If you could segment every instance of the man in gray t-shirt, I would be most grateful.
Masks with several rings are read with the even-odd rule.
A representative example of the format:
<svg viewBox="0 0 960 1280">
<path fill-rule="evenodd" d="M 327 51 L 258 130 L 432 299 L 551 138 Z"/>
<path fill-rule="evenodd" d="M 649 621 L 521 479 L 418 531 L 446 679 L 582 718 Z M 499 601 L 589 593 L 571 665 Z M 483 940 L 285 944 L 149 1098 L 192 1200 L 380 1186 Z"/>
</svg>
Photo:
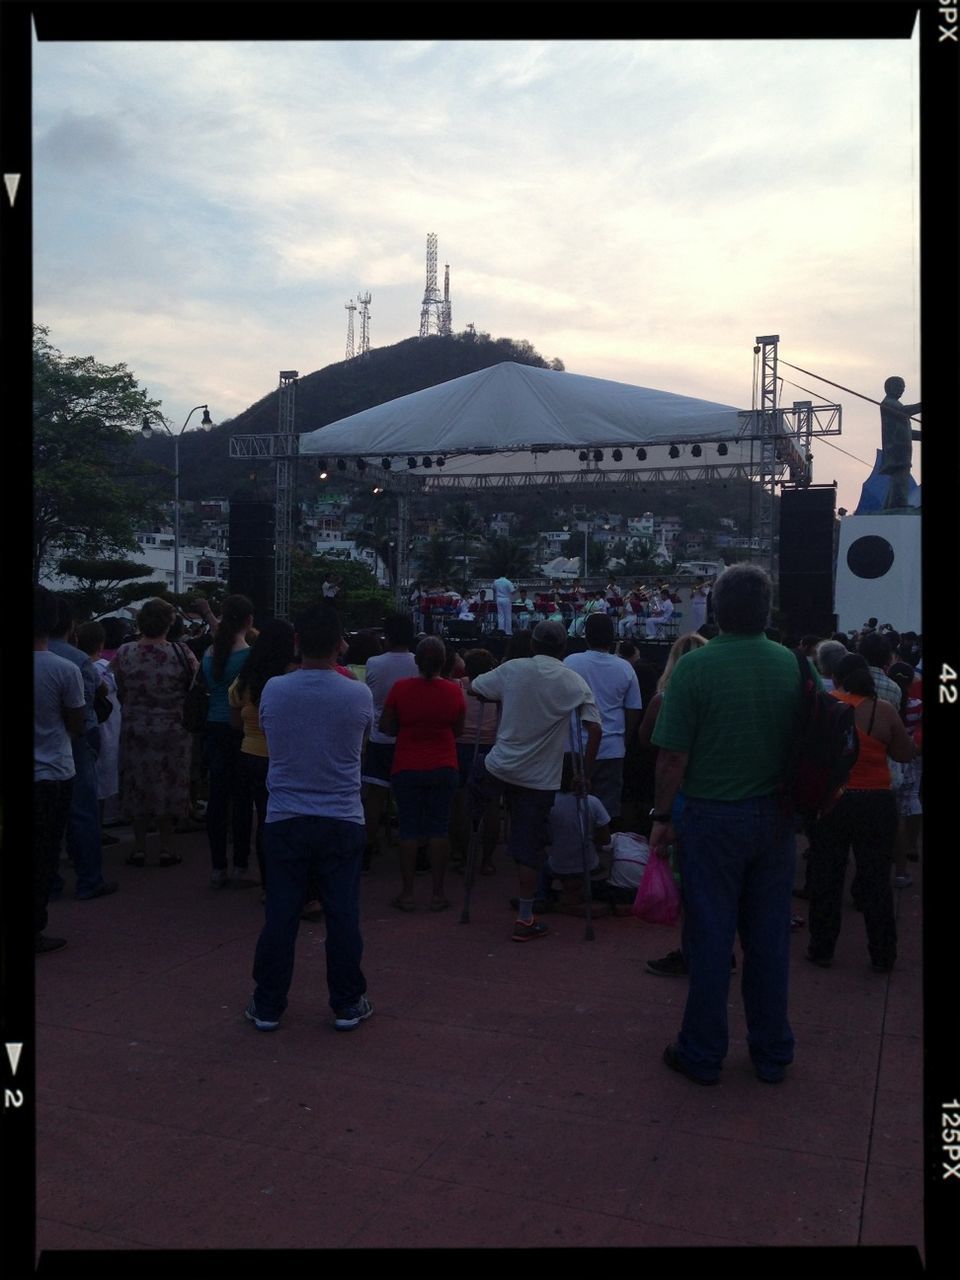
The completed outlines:
<svg viewBox="0 0 960 1280">
<path fill-rule="evenodd" d="M 268 804 L 262 842 L 266 869 L 266 919 L 256 947 L 253 975 L 256 985 L 244 1015 L 262 1031 L 276 1030 L 287 1004 L 302 906 L 311 882 L 318 884 L 326 918 L 326 959 L 329 1000 L 338 1030 L 350 1030 L 372 1013 L 360 964 L 363 947 L 359 924 L 359 888 L 365 839 L 360 791 L 360 766 L 363 743 L 373 724 L 373 698 L 368 688 L 336 671 L 342 632 L 336 611 L 328 605 L 317 605 L 298 618 L 295 625 L 302 662 L 300 670 L 268 680 L 260 697 L 260 719 L 269 749 Z"/>
</svg>

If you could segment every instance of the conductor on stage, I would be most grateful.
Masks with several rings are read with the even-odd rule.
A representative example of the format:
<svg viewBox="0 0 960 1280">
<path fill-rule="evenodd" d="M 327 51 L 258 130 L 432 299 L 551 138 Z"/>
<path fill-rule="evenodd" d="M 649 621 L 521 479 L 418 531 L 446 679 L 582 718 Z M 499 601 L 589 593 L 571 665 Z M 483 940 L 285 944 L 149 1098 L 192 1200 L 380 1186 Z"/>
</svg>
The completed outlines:
<svg viewBox="0 0 960 1280">
<path fill-rule="evenodd" d="M 905 389 L 905 381 L 900 376 L 892 376 L 884 382 L 885 397 L 880 406 L 882 455 L 880 473 L 889 476 L 889 484 L 882 510 L 909 510 L 908 490 L 911 467 L 912 441 L 921 439 L 921 431 L 911 428 L 910 418 L 921 411 L 921 404 L 902 405 L 900 399 Z"/>
</svg>

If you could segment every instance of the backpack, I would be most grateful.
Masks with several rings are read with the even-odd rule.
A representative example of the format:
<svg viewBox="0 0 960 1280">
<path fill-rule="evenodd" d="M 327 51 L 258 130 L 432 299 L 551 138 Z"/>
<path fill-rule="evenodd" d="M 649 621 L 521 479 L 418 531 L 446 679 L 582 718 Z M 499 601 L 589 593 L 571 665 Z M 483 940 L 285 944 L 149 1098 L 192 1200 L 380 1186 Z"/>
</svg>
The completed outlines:
<svg viewBox="0 0 960 1280">
<path fill-rule="evenodd" d="M 836 699 L 819 687 L 808 660 L 796 653 L 801 679 L 801 697 L 787 765 L 779 793 L 784 810 L 809 822 L 815 821 L 830 811 L 840 798 L 859 753 L 859 740 L 852 706 Z"/>
</svg>

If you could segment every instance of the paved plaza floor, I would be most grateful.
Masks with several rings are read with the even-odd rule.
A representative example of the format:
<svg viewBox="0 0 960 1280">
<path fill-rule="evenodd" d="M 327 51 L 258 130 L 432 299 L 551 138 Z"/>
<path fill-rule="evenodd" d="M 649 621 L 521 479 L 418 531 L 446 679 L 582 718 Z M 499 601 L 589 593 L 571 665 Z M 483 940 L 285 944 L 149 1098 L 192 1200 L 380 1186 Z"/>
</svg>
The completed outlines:
<svg viewBox="0 0 960 1280">
<path fill-rule="evenodd" d="M 477 878 L 470 924 L 459 924 L 463 878 L 450 874 L 451 911 L 429 912 L 429 878 L 418 878 L 419 910 L 403 915 L 388 904 L 399 887 L 395 853 L 376 859 L 362 886 L 364 965 L 375 1015 L 349 1034 L 335 1032 L 326 1002 L 322 924 L 302 923 L 289 1008 L 277 1033 L 259 1033 L 242 1016 L 262 913 L 259 888 L 213 890 L 203 832 L 178 836 L 182 866 L 127 868 L 127 831 L 105 851 L 105 868 L 121 890 L 107 898 L 78 903 L 68 890 L 50 909 L 49 933 L 69 939 L 65 949 L 36 958 L 38 1248 L 43 1265 L 74 1251 L 572 1248 L 664 1249 L 823 1246 L 923 1246 L 921 952 L 920 878 L 898 894 L 899 962 L 889 976 L 871 972 L 861 918 L 847 900 L 834 967 L 824 970 L 805 961 L 806 928 L 792 935 L 791 1014 L 797 1058 L 781 1086 L 758 1083 L 749 1065 L 737 974 L 730 985 L 731 1047 L 719 1088 L 700 1088 L 666 1069 L 660 1055 L 679 1027 L 687 981 L 646 974 L 644 964 L 679 945 L 679 931 L 626 918 L 598 918 L 592 943 L 578 918 L 549 914 L 550 935 L 532 945 L 511 942 L 515 877 L 499 849 L 496 876 Z"/>
</svg>

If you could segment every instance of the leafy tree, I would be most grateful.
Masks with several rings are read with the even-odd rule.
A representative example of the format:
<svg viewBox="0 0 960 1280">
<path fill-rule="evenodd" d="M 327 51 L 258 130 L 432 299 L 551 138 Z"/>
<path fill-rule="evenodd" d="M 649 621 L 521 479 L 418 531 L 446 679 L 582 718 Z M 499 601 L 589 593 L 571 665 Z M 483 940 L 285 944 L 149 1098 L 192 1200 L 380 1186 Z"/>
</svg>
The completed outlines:
<svg viewBox="0 0 960 1280">
<path fill-rule="evenodd" d="M 151 566 L 123 559 L 89 559 L 65 557 L 59 561 L 58 573 L 77 579 L 78 587 L 62 594 L 68 594 L 84 617 L 105 614 L 149 596 L 165 596 L 167 591 L 166 584 L 161 580 L 143 582 L 154 572 Z"/>
<path fill-rule="evenodd" d="M 394 594 L 383 589 L 370 569 L 358 561 L 311 555 L 296 548 L 291 555 L 291 616 L 294 620 L 298 613 L 322 600 L 322 583 L 331 572 L 340 579 L 341 589 L 333 603 L 346 629 L 380 625 L 384 616 L 394 608 Z"/>
<path fill-rule="evenodd" d="M 144 413 L 158 411 L 159 402 L 150 398 L 123 364 L 112 366 L 100 364 L 91 356 L 67 357 L 50 345 L 47 328 L 34 327 L 33 376 L 33 473 L 34 479 L 33 572 L 35 582 L 54 554 L 91 559 L 135 549 L 135 524 L 149 513 L 150 502 L 130 478 L 162 474 L 159 468 L 136 463 L 130 456 L 131 428 L 139 427 Z"/>
<path fill-rule="evenodd" d="M 449 528 L 457 540 L 460 559 L 459 577 L 465 585 L 469 576 L 468 569 L 468 550 L 483 542 L 487 531 L 486 523 L 471 503 L 465 501 L 453 502 L 443 511 L 443 524 Z"/>
</svg>

